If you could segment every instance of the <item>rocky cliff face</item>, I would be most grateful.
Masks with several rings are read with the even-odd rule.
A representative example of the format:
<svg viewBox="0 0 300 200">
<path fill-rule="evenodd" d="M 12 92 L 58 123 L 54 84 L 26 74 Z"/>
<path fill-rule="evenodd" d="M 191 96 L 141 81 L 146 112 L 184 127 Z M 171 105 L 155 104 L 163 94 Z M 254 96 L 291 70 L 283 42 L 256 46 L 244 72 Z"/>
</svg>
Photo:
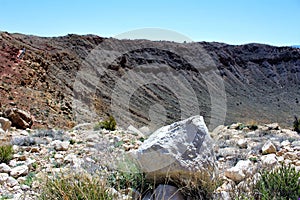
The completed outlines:
<svg viewBox="0 0 300 200">
<path fill-rule="evenodd" d="M 192 43 L 180 44 L 166 41 L 154 42 L 143 40 L 128 41 L 124 40 L 106 39 L 92 35 L 81 36 L 75 35 L 68 35 L 63 37 L 47 38 L 17 34 L 1 33 L 0 40 L 0 75 L 1 79 L 0 92 L 0 99 L 2 110 L 12 107 L 16 107 L 31 112 L 35 119 L 34 127 L 48 126 L 69 127 L 76 123 L 84 121 L 97 120 L 110 114 L 116 117 L 118 124 L 125 126 L 132 124 L 136 127 L 147 125 L 153 129 L 197 114 L 203 115 L 210 129 L 225 122 L 227 124 L 238 121 L 243 122 L 257 121 L 259 123 L 278 121 L 282 126 L 290 126 L 293 120 L 293 115 L 299 115 L 300 111 L 299 103 L 300 97 L 300 49 L 288 47 L 277 47 L 260 44 L 250 44 L 236 46 L 218 43 Z M 21 61 L 16 58 L 18 50 L 26 47 L 26 53 Z"/>
</svg>

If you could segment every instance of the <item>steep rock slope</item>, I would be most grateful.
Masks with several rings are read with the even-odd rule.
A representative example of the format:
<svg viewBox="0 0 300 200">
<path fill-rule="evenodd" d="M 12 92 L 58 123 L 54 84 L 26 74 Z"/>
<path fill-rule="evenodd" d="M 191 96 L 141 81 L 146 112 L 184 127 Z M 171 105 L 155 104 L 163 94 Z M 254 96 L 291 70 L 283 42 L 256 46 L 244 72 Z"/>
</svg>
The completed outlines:
<svg viewBox="0 0 300 200">
<path fill-rule="evenodd" d="M 218 43 L 190 43 L 182 44 L 164 41 L 154 42 L 143 40 L 125 40 L 105 39 L 98 36 L 90 35 L 81 36 L 75 35 L 68 35 L 63 37 L 47 38 L 17 34 L 4 33 L 0 34 L 0 75 L 1 79 L 0 92 L 0 99 L 2 110 L 12 107 L 17 107 L 30 111 L 35 118 L 34 126 L 39 127 L 51 126 L 66 127 L 87 120 L 97 120 L 110 114 L 116 116 L 118 123 L 123 126 L 133 125 L 137 127 L 148 125 L 153 129 L 199 113 L 205 117 L 205 121 L 211 129 L 220 123 L 245 122 L 256 121 L 261 123 L 265 122 L 276 121 L 285 126 L 290 126 L 294 116 L 300 113 L 299 103 L 300 97 L 300 49 L 285 47 L 277 47 L 260 44 L 249 44 L 236 46 Z M 18 52 L 22 47 L 26 47 L 26 53 L 22 61 L 15 58 Z"/>
</svg>

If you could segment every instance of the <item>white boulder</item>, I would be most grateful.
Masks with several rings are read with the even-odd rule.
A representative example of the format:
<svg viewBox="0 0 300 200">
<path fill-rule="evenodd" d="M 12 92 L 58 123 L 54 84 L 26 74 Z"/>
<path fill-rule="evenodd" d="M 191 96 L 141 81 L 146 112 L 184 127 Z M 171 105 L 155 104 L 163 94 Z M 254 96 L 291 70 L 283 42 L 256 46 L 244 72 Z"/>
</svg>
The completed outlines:
<svg viewBox="0 0 300 200">
<path fill-rule="evenodd" d="M 176 179 L 180 178 L 181 180 L 193 178 L 197 178 L 197 172 L 201 173 L 206 172 L 212 178 L 216 175 L 216 169 L 215 156 L 213 150 L 213 144 L 202 116 L 198 115 L 172 124 L 161 128 L 156 131 L 140 146 L 138 150 L 131 152 L 132 157 L 134 157 L 140 165 L 143 171 L 146 172 L 149 179 L 155 178 L 157 182 L 161 178 L 163 179 L 167 176 Z"/>
</svg>

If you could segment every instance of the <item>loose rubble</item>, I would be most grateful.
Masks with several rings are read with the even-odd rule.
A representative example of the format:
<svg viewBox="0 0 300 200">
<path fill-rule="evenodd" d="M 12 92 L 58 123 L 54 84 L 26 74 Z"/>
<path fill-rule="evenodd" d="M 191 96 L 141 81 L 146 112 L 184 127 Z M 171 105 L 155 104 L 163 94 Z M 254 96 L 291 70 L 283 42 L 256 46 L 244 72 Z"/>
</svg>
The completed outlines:
<svg viewBox="0 0 300 200">
<path fill-rule="evenodd" d="M 0 194 L 11 199 L 38 199 L 41 185 L 40 178 L 47 174 L 62 172 L 68 170 L 84 171 L 91 174 L 98 170 L 105 171 L 110 171 L 116 169 L 116 161 L 122 155 L 127 155 L 127 152 L 138 152 L 146 148 L 147 144 L 152 143 L 147 147 L 152 148 L 156 142 L 154 136 L 150 136 L 149 140 L 139 132 L 138 134 L 133 131 L 118 129 L 115 131 L 109 131 L 104 129 L 93 131 L 93 124 L 87 124 L 83 126 L 78 126 L 70 130 L 66 131 L 52 129 L 46 130 L 36 130 L 28 129 L 24 130 L 11 128 L 6 130 L 4 134 L 0 135 L 2 137 L 9 138 L 14 150 L 13 159 L 7 163 L 0 163 Z M 260 170 L 264 168 L 273 168 L 283 163 L 290 164 L 296 168 L 296 170 L 300 170 L 300 136 L 295 132 L 288 129 L 282 129 L 276 124 L 258 126 L 256 130 L 251 130 L 247 128 L 240 129 L 238 125 L 225 126 L 221 126 L 216 129 L 210 135 L 206 132 L 203 138 L 211 138 L 215 146 L 211 146 L 213 156 L 214 164 L 218 170 L 216 174 L 222 181 L 222 185 L 215 190 L 215 199 L 232 199 L 232 192 L 239 190 L 247 191 L 249 188 L 248 181 L 259 181 L 260 174 Z M 173 185 L 169 185 L 162 183 L 156 187 L 152 194 L 148 192 L 143 198 L 144 200 L 151 199 L 155 196 L 164 198 L 168 195 L 178 199 L 185 199 L 184 195 Z M 198 117 L 178 123 L 180 126 L 177 130 L 182 130 L 187 131 L 189 123 L 194 123 L 193 120 L 202 119 Z M 132 195 L 125 195 L 113 188 L 108 188 L 109 191 L 114 191 L 116 199 L 133 199 Z M 167 133 L 176 125 L 172 125 L 165 129 L 161 129 L 157 134 Z M 165 141 L 161 138 L 161 147 L 169 148 L 173 145 L 164 146 L 162 145 Z M 155 156 L 153 162 L 160 162 L 159 158 Z M 203 130 L 207 130 L 205 124 L 202 124 Z M 207 141 L 202 144 L 208 145 L 211 142 Z M 181 136 L 185 138 L 183 134 L 177 136 L 177 140 Z M 172 137 L 168 137 L 167 141 L 171 141 Z M 141 195 L 136 191 L 136 196 Z M 181 167 L 183 166 L 177 165 L 173 167 Z M 178 160 L 180 157 L 173 156 Z M 0 120 L 2 126 L 3 122 Z M 180 129 L 183 127 L 187 129 Z"/>
<path fill-rule="evenodd" d="M 215 141 L 215 151 L 217 158 L 217 164 L 220 172 L 219 177 L 223 180 L 223 184 L 216 190 L 216 199 L 233 199 L 236 191 L 248 192 L 251 186 L 249 183 L 257 181 L 260 176 L 259 172 L 263 169 L 270 169 L 274 168 L 282 163 L 287 164 L 291 164 L 298 171 L 300 171 L 300 152 L 299 146 L 300 136 L 297 132 L 280 128 L 277 123 L 258 126 L 256 130 L 250 130 L 246 128 L 239 130 L 239 126 L 235 124 L 230 126 L 221 126 L 216 129 L 212 133 L 213 140 Z"/>
</svg>

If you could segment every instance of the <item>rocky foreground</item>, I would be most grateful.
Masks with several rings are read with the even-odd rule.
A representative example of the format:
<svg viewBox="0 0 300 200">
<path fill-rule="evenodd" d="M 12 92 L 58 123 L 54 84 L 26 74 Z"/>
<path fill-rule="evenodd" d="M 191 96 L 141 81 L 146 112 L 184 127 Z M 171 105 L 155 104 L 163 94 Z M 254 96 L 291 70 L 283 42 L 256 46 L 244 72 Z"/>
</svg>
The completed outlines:
<svg viewBox="0 0 300 200">
<path fill-rule="evenodd" d="M 43 177 L 72 170 L 79 173 L 87 173 L 92 174 L 97 172 L 110 173 L 117 169 L 118 161 L 129 155 L 138 158 L 144 172 L 154 176 L 164 176 L 166 172 L 173 181 L 170 185 L 157 180 L 154 192 L 149 192 L 141 197 L 140 191 L 128 192 L 134 190 L 118 190 L 111 188 L 107 188 L 113 194 L 115 199 L 190 199 L 194 197 L 188 196 L 179 188 L 173 184 L 184 181 L 188 176 L 197 177 L 197 173 L 202 170 L 213 179 L 221 180 L 221 184 L 214 192 L 213 199 L 232 199 L 238 196 L 237 191 L 246 194 L 251 189 L 251 184 L 260 178 L 260 170 L 273 168 L 281 163 L 290 164 L 300 171 L 300 136 L 295 132 L 288 129 L 283 129 L 276 124 L 255 125 L 233 124 L 229 126 L 220 126 L 208 134 L 203 118 L 196 116 L 160 129 L 148 137 L 144 135 L 139 131 L 117 129 L 113 131 L 101 129 L 93 124 L 81 124 L 68 131 L 51 129 L 47 130 L 18 129 L 11 127 L 11 122 L 5 118 L 0 119 L 1 126 L 0 137 L 2 145 L 9 143 L 13 145 L 14 152 L 13 157 L 9 162 L 0 164 L 0 199 L 38 199 L 43 185 Z M 167 160 L 171 162 L 169 166 L 164 166 Z M 163 197 L 159 191 L 166 191 Z M 180 171 L 179 175 L 175 176 L 176 171 Z"/>
</svg>

